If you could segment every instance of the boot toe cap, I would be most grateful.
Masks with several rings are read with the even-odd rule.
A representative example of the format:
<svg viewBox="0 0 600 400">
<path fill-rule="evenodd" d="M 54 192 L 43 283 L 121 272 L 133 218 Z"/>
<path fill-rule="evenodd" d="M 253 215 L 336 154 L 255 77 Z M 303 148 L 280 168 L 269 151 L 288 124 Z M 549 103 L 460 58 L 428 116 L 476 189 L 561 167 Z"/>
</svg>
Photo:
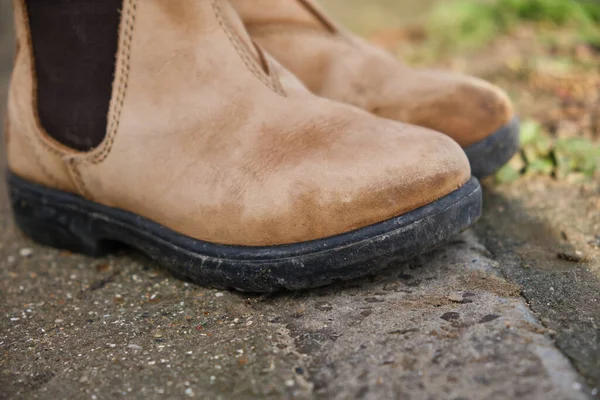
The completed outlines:
<svg viewBox="0 0 600 400">
<path fill-rule="evenodd" d="M 431 203 L 459 189 L 470 179 L 471 174 L 468 160 L 459 145 L 445 135 L 427 129 L 394 122 L 367 118 L 373 123 L 369 135 L 364 134 L 365 125 L 354 127 L 357 134 L 347 134 L 339 137 L 334 148 L 317 153 L 316 157 L 309 157 L 297 166 L 282 179 L 278 178 L 275 186 L 268 185 L 263 193 L 281 193 L 271 198 L 273 202 L 262 202 L 261 210 L 254 210 L 253 216 L 262 216 L 254 220 L 258 225 L 254 231 L 263 233 L 254 237 L 252 244 L 285 244 L 326 238 L 375 224 L 404 214 Z"/>
<path fill-rule="evenodd" d="M 463 75 L 430 70 L 414 71 L 413 88 L 407 91 L 402 88 L 397 90 L 397 103 L 380 108 L 379 115 L 430 128 L 449 135 L 463 147 L 467 147 L 488 137 L 514 119 L 514 112 L 512 104 L 506 93 L 499 88 L 483 80 Z"/>
</svg>

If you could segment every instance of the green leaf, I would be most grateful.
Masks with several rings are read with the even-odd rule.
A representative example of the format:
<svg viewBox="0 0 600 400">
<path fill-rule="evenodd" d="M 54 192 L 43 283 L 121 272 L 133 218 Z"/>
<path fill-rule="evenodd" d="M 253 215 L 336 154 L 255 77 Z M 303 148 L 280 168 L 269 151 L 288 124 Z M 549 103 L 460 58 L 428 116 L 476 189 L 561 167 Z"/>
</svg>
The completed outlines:
<svg viewBox="0 0 600 400">
<path fill-rule="evenodd" d="M 550 176 L 554 171 L 555 165 L 551 159 L 547 158 L 539 158 L 534 161 L 528 165 L 526 174 L 545 175 Z"/>
<path fill-rule="evenodd" d="M 542 129 L 541 125 L 537 121 L 531 120 L 526 120 L 521 123 L 520 138 L 521 146 L 526 146 L 534 142 L 540 137 L 542 133 Z"/>
<path fill-rule="evenodd" d="M 498 183 L 508 183 L 516 181 L 520 176 L 520 172 L 516 169 L 510 165 L 505 165 L 496 173 L 495 178 Z"/>
</svg>

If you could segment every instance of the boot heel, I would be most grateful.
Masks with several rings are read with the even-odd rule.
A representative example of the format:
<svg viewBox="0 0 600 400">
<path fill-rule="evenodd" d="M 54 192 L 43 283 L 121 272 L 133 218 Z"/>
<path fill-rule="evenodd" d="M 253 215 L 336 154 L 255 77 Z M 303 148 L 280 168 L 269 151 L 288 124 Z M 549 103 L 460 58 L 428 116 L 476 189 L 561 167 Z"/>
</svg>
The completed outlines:
<svg viewBox="0 0 600 400">
<path fill-rule="evenodd" d="M 118 247 L 118 243 L 100 238 L 93 233 L 94 220 L 88 215 L 81 211 L 55 205 L 48 199 L 43 196 L 36 197 L 11 188 L 11 201 L 15 222 L 20 229 L 35 242 L 45 245 L 91 256 L 102 256 L 113 251 Z"/>
</svg>

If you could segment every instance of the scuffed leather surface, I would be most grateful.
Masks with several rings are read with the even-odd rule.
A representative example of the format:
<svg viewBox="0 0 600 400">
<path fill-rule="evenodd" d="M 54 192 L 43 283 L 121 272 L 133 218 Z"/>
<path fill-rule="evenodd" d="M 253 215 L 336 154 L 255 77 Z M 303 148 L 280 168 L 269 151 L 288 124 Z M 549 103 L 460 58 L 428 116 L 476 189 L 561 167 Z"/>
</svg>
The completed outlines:
<svg viewBox="0 0 600 400">
<path fill-rule="evenodd" d="M 429 203 L 461 187 L 471 177 L 468 160 L 458 145 L 444 135 L 425 129 L 381 119 L 355 108 L 314 96 L 293 76 L 268 57 L 261 58 L 225 2 L 197 0 L 140 0 L 126 4 L 122 26 L 107 138 L 98 148 L 88 153 L 76 153 L 54 146 L 65 165 L 69 164 L 76 184 L 61 189 L 80 193 L 94 201 L 136 213 L 193 238 L 215 243 L 255 246 L 286 244 L 333 236 L 397 216 Z M 10 161 L 11 170 L 20 176 L 53 187 L 54 183 L 13 156 Z M 17 113 L 34 118 L 30 103 L 14 103 Z M 16 141 L 10 149 L 14 155 L 29 152 L 26 142 Z M 11 137 L 24 135 L 25 123 L 15 119 Z"/>
<path fill-rule="evenodd" d="M 247 27 L 253 38 L 306 84 L 309 89 L 318 95 L 357 106 L 380 116 L 427 127 L 447 134 L 464 147 L 468 146 L 485 138 L 509 122 L 513 117 L 513 110 L 509 99 L 502 90 L 480 79 L 442 71 L 413 69 L 401 63 L 387 53 L 340 29 L 333 31 L 329 28 L 330 22 L 324 24 L 306 9 L 305 3 L 311 4 L 309 0 L 231 0 Z"/>
</svg>

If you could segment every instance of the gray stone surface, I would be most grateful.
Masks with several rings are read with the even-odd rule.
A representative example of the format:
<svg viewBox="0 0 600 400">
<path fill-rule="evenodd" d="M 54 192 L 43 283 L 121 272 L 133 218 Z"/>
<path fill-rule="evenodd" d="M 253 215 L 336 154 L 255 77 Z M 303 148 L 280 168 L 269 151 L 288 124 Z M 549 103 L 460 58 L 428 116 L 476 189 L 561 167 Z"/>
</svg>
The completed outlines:
<svg viewBox="0 0 600 400">
<path fill-rule="evenodd" d="M 540 183 L 523 180 L 506 188 L 488 187 L 485 193 L 485 213 L 476 230 L 483 243 L 492 252 L 502 274 L 510 280 L 522 286 L 525 299 L 541 321 L 550 331 L 558 346 L 572 361 L 581 374 L 587 377 L 590 386 L 600 389 L 600 260 L 597 256 L 599 247 L 592 245 L 595 231 L 594 225 L 600 222 L 600 192 L 579 190 L 575 192 L 571 186 L 549 181 L 540 188 L 536 187 Z M 551 206 L 540 205 L 540 197 L 550 199 Z M 512 193 L 518 193 L 519 197 L 507 196 Z"/>
<path fill-rule="evenodd" d="M 0 261 L 2 318 L 0 322 L 0 384 L 7 398 L 110 398 L 120 395 L 139 397 L 265 398 L 495 398 L 584 399 L 585 385 L 519 296 L 520 288 L 496 276 L 497 265 L 469 231 L 448 245 L 407 264 L 398 265 L 370 278 L 306 292 L 256 296 L 205 289 L 174 279 L 140 255 L 126 252 L 104 259 L 91 259 L 33 245 L 15 230 L 4 205 L 1 220 Z"/>
</svg>

